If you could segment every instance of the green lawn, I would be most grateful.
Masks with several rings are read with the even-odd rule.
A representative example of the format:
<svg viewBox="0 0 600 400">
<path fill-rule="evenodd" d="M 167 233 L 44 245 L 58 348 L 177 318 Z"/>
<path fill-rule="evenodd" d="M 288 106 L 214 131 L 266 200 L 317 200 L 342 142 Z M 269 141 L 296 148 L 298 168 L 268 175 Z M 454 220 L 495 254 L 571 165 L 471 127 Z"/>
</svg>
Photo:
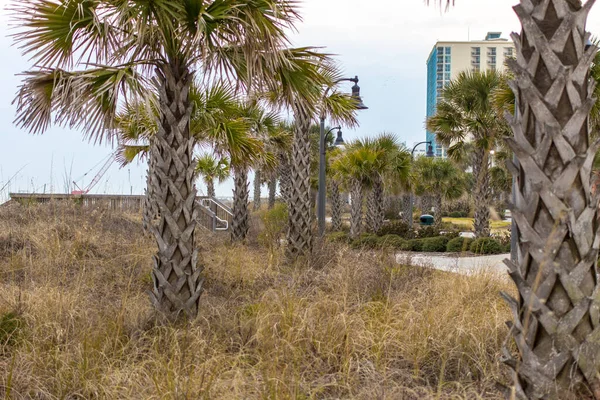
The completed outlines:
<svg viewBox="0 0 600 400">
<path fill-rule="evenodd" d="M 474 218 L 456 218 L 444 217 L 442 222 L 449 222 L 457 226 L 457 227 L 464 228 L 469 230 L 473 230 Z M 494 233 L 495 232 L 505 231 L 510 227 L 511 223 L 507 221 L 490 221 L 490 227 Z"/>
</svg>

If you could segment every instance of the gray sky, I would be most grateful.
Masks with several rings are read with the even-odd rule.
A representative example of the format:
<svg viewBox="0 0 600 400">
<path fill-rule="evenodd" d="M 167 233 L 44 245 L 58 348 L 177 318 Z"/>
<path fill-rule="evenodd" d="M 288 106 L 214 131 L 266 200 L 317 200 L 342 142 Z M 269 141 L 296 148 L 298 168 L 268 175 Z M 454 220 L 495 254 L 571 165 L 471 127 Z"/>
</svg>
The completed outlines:
<svg viewBox="0 0 600 400">
<path fill-rule="evenodd" d="M 327 52 L 335 54 L 347 76 L 359 75 L 363 101 L 370 109 L 359 113 L 360 127 L 352 131 L 344 130 L 344 138 L 349 139 L 376 134 L 383 131 L 394 132 L 409 145 L 425 139 L 424 122 L 426 102 L 426 59 L 436 40 L 452 40 L 483 39 L 487 31 L 503 31 L 503 38 L 520 29 L 518 20 L 511 8 L 518 0 L 456 0 L 457 5 L 445 14 L 432 6 L 426 7 L 421 0 L 304 0 L 302 6 L 303 22 L 298 24 L 298 33 L 293 36 L 294 45 L 324 46 Z M 29 68 L 29 63 L 12 44 L 7 27 L 7 13 L 4 9 L 9 0 L 0 0 L 0 50 L 4 61 L 0 65 L 0 189 L 20 168 L 24 167 L 10 183 L 10 191 L 42 191 L 45 185 L 47 191 L 64 192 L 65 180 L 72 166 L 71 179 L 77 179 L 105 158 L 112 151 L 108 145 L 96 145 L 83 140 L 80 132 L 54 127 L 42 136 L 33 136 L 13 126 L 15 107 L 11 104 L 20 81 L 17 74 Z M 135 165 L 121 170 L 114 164 L 92 193 L 143 193 L 145 165 Z M 597 6 L 590 15 L 587 28 L 594 33 L 600 32 L 600 10 Z M 217 196 L 231 196 L 231 181 L 217 187 Z M 84 184 L 88 184 L 98 168 L 82 179 Z M 350 91 L 351 83 L 341 89 Z M 205 190 L 200 182 L 197 188 Z M 0 197 L 5 196 L 6 188 Z"/>
</svg>

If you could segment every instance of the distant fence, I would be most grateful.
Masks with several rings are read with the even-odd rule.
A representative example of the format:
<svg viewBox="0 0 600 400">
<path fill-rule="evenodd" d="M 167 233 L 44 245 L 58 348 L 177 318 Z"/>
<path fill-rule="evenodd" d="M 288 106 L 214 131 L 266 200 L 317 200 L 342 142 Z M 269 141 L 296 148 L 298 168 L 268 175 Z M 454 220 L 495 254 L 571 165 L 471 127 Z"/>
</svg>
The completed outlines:
<svg viewBox="0 0 600 400">
<path fill-rule="evenodd" d="M 113 210 L 124 210 L 138 212 L 142 210 L 143 201 L 145 196 L 141 195 L 109 195 L 87 194 L 83 195 L 61 194 L 14 193 L 10 193 L 11 200 L 22 204 L 41 204 L 53 202 L 64 202 L 68 201 L 86 207 L 90 207 L 103 208 Z"/>
</svg>

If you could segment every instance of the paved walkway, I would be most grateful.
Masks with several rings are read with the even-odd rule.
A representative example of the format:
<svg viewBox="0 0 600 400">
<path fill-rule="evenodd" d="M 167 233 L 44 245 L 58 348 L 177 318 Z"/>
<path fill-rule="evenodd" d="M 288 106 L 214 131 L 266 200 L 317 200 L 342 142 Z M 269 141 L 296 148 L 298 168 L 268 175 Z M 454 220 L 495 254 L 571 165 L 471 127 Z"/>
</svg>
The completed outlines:
<svg viewBox="0 0 600 400">
<path fill-rule="evenodd" d="M 485 256 L 461 256 L 460 254 L 448 255 L 442 255 L 438 253 L 401 252 L 396 254 L 396 262 L 400 264 L 406 264 L 434 268 L 439 270 L 455 272 L 467 275 L 483 271 L 488 272 L 492 272 L 507 276 L 507 268 L 503 261 L 505 259 L 510 258 L 510 254 L 505 254 Z"/>
</svg>

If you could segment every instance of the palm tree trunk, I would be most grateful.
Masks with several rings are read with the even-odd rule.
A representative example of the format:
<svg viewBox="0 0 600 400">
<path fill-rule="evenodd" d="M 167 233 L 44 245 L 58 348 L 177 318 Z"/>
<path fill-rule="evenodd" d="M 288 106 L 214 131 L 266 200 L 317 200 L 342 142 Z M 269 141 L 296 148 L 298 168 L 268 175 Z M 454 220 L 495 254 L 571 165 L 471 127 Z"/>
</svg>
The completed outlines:
<svg viewBox="0 0 600 400">
<path fill-rule="evenodd" d="M 289 192 L 288 207 L 289 223 L 287 237 L 288 246 L 286 251 L 288 258 L 293 259 L 300 255 L 310 254 L 312 250 L 312 222 L 311 187 L 310 183 L 311 147 L 309 132 L 311 120 L 309 116 L 301 110 L 295 110 L 295 127 L 292 154 Z"/>
<path fill-rule="evenodd" d="M 276 196 L 277 182 L 277 174 L 273 173 L 269 181 L 269 185 L 268 186 L 269 190 L 268 201 L 268 209 L 273 209 L 275 205 Z"/>
<path fill-rule="evenodd" d="M 215 192 L 215 188 L 214 181 L 211 179 L 210 179 L 206 181 L 207 189 L 207 196 L 211 198 L 215 198 L 216 197 Z"/>
<path fill-rule="evenodd" d="M 432 204 L 432 199 L 430 195 L 424 195 L 422 196 L 421 197 L 421 209 L 422 207 L 421 213 L 424 214 L 428 214 L 431 212 Z"/>
<path fill-rule="evenodd" d="M 490 215 L 489 209 L 491 201 L 491 193 L 489 167 L 489 154 L 487 150 L 480 148 L 474 151 L 473 175 L 475 183 L 474 192 L 475 213 L 474 214 L 474 227 L 476 237 L 489 237 L 490 233 L 489 223 Z"/>
<path fill-rule="evenodd" d="M 232 214 L 233 212 L 231 231 L 231 240 L 235 242 L 245 240 L 249 227 L 249 220 L 248 199 L 249 195 L 248 184 L 248 170 L 245 168 L 234 168 L 234 196 Z"/>
<path fill-rule="evenodd" d="M 187 67 L 174 62 L 156 68 L 156 79 L 160 103 L 160 116 L 156 135 L 155 172 L 150 191 L 160 212 L 160 219 L 157 226 L 150 226 L 158 245 L 158 251 L 154 258 L 154 267 L 152 273 L 154 286 L 150 296 L 155 307 L 173 320 L 183 313 L 191 319 L 197 316 L 203 280 L 201 276 L 203 267 L 198 265 L 198 251 L 194 246 L 194 239 L 198 207 L 195 200 L 196 196 L 193 154 L 195 142 L 189 131 L 189 124 L 192 108 L 188 95 L 193 78 Z"/>
<path fill-rule="evenodd" d="M 373 217 L 373 224 L 372 228 L 374 233 L 378 232 L 381 228 L 383 224 L 384 220 L 384 196 L 383 183 L 379 178 L 375 182 L 373 189 L 374 212 Z"/>
<path fill-rule="evenodd" d="M 254 183 L 254 194 L 253 192 L 254 200 L 253 209 L 254 211 L 258 211 L 260 209 L 261 205 L 261 184 L 262 174 L 259 168 L 255 170 Z"/>
<path fill-rule="evenodd" d="M 340 231 L 342 228 L 342 213 L 343 201 L 340 194 L 339 188 L 339 184 L 336 180 L 332 178 L 330 184 L 331 214 L 332 212 L 332 231 Z"/>
<path fill-rule="evenodd" d="M 413 216 L 411 202 L 411 195 L 409 194 L 404 194 L 402 197 L 402 221 L 411 227 L 412 227 L 413 221 Z"/>
<path fill-rule="evenodd" d="M 366 202 L 365 229 L 369 234 L 374 232 L 373 224 L 374 226 L 375 203 L 373 190 L 371 189 L 367 194 Z"/>
<path fill-rule="evenodd" d="M 362 217 L 363 195 L 363 187 L 360 181 L 355 180 L 352 182 L 351 195 L 351 224 L 350 237 L 354 239 L 360 236 L 362 229 Z"/>
<path fill-rule="evenodd" d="M 519 351 L 515 360 L 509 350 L 504 349 L 505 361 L 514 371 L 513 390 L 517 399 L 562 399 L 600 397 L 598 372 L 600 364 L 600 292 L 597 267 L 599 234 L 597 196 L 591 195 L 591 166 L 597 146 L 590 144 L 587 116 L 594 102 L 591 98 L 593 84 L 588 79 L 590 66 L 596 51 L 594 45 L 586 50 L 585 22 L 592 0 L 582 6 L 580 1 L 570 0 L 534 1 L 522 0 L 515 10 L 523 26 L 522 35 L 513 35 L 518 52 L 517 61 L 509 62 L 516 78 L 512 85 L 518 100 L 519 115 L 509 118 L 515 136 L 507 141 L 520 163 L 511 167 L 516 173 L 517 186 L 512 213 L 520 233 L 517 262 L 506 261 L 510 275 L 519 290 L 518 300 L 504 294 L 512 311 L 511 331 Z"/>
<path fill-rule="evenodd" d="M 432 200 L 434 209 L 435 209 L 434 218 L 434 222 L 435 226 L 440 226 L 442 222 L 442 199 L 441 195 L 437 194 L 432 196 Z"/>
<path fill-rule="evenodd" d="M 153 225 L 158 213 L 156 203 L 155 195 L 153 190 L 156 171 L 155 167 L 156 163 L 155 159 L 157 155 L 152 155 L 157 152 L 156 145 L 154 144 L 155 140 L 151 139 L 148 162 L 147 181 L 147 186 L 143 203 L 143 214 L 142 218 L 143 228 L 146 233 L 152 233 L 151 226 Z"/>
<path fill-rule="evenodd" d="M 280 191 L 280 195 L 283 202 L 289 207 L 290 194 L 291 180 L 291 168 L 288 156 L 285 154 L 280 154 L 279 158 L 280 160 L 279 169 Z"/>
</svg>

